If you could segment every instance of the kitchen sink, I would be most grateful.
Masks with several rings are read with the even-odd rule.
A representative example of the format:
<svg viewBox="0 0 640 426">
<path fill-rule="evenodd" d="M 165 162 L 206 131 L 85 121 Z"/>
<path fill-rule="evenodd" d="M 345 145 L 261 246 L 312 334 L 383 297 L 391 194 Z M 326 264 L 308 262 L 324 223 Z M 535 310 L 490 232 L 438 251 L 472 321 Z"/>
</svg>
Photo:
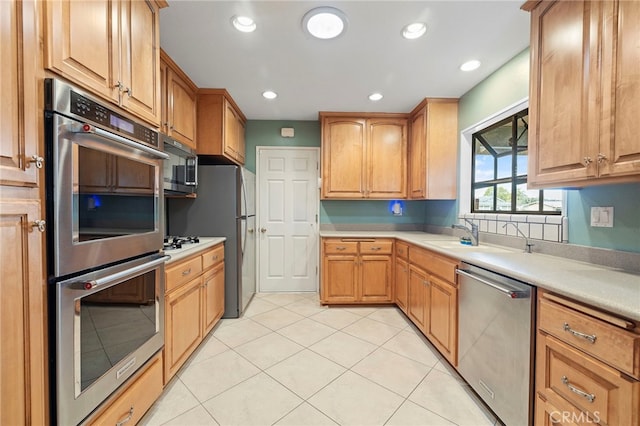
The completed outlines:
<svg viewBox="0 0 640 426">
<path fill-rule="evenodd" d="M 435 248 L 440 248 L 450 250 L 475 251 L 486 252 L 505 253 L 509 253 L 515 250 L 500 247 L 492 245 L 487 245 L 479 244 L 478 246 L 464 245 L 456 240 L 422 240 L 423 243 L 428 246 L 432 246 Z"/>
</svg>

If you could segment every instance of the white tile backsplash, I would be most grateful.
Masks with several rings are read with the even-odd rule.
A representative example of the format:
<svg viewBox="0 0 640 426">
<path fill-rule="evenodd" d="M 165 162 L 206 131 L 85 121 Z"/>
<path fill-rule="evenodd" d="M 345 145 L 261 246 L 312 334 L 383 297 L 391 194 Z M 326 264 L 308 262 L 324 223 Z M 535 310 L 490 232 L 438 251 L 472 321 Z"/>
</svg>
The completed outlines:
<svg viewBox="0 0 640 426">
<path fill-rule="evenodd" d="M 568 242 L 568 221 L 566 217 L 562 216 L 528 215 L 486 214 L 474 214 L 468 213 L 460 216 L 460 219 L 465 218 L 470 220 L 479 227 L 480 232 L 502 235 L 515 236 L 522 236 L 512 225 L 504 227 L 509 222 L 514 223 L 523 234 L 528 238 L 556 242 Z"/>
</svg>

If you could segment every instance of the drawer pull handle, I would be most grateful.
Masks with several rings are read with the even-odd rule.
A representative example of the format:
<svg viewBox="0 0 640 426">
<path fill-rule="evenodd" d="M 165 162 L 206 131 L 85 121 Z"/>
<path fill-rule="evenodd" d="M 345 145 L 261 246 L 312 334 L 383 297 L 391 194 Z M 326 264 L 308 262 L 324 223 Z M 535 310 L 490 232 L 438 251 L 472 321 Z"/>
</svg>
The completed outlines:
<svg viewBox="0 0 640 426">
<path fill-rule="evenodd" d="M 182 272 L 182 276 L 186 276 L 190 274 L 191 272 L 191 268 L 189 268 L 189 269 Z"/>
<path fill-rule="evenodd" d="M 342 251 L 346 250 L 346 247 L 340 246 L 335 248 L 337 249 L 335 250 Z"/>
<path fill-rule="evenodd" d="M 381 247 L 377 247 L 378 246 L 374 247 L 371 247 L 372 252 L 373 251 L 377 251 L 381 250 Z"/>
<path fill-rule="evenodd" d="M 596 335 L 590 335 L 583 333 L 577 331 L 572 329 L 569 324 L 565 322 L 563 326 L 564 331 L 566 331 L 577 337 L 579 337 L 587 340 L 591 342 L 591 343 L 595 343 L 596 341 Z"/>
<path fill-rule="evenodd" d="M 213 257 L 212 255 L 212 260 L 215 261 L 218 259 L 218 255 L 214 255 Z"/>
<path fill-rule="evenodd" d="M 568 378 L 566 376 L 562 376 L 561 381 L 562 379 L 562 383 L 566 385 L 569 389 L 569 390 L 578 395 L 583 397 L 589 401 L 591 403 L 593 403 L 595 399 L 595 395 L 593 394 L 588 393 L 582 390 L 577 388 L 570 383 Z"/>
<path fill-rule="evenodd" d="M 131 420 L 133 416 L 134 412 L 134 408 L 132 405 L 128 413 L 128 414 L 125 418 L 120 421 L 116 423 L 116 426 L 123 426 L 123 425 Z"/>
</svg>

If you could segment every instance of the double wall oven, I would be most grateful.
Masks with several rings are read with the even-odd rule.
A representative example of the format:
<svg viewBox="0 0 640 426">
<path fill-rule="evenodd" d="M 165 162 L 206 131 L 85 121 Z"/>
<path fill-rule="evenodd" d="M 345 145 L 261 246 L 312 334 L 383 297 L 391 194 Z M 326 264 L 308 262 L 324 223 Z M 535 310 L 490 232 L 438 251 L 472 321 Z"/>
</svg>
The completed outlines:
<svg viewBox="0 0 640 426">
<path fill-rule="evenodd" d="M 47 164 L 46 177 L 47 223 L 52 225 L 47 233 L 48 281 L 52 366 L 52 392 L 56 397 L 52 417 L 60 425 L 79 424 L 163 346 L 164 303 L 163 204 L 163 160 L 168 157 L 159 147 L 159 136 L 156 131 L 112 109 L 84 92 L 56 79 L 45 79 L 45 127 Z"/>
</svg>

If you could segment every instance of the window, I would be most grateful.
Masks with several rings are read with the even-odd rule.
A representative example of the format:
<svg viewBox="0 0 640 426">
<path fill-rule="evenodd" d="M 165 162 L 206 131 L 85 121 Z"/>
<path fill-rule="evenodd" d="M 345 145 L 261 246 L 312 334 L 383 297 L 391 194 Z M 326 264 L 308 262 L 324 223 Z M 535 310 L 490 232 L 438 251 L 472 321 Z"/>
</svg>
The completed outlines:
<svg viewBox="0 0 640 426">
<path fill-rule="evenodd" d="M 528 145 L 528 108 L 474 133 L 472 137 L 472 170 L 471 213 L 511 213 L 534 214 L 560 214 L 562 205 L 562 190 L 528 190 L 527 185 Z"/>
</svg>

